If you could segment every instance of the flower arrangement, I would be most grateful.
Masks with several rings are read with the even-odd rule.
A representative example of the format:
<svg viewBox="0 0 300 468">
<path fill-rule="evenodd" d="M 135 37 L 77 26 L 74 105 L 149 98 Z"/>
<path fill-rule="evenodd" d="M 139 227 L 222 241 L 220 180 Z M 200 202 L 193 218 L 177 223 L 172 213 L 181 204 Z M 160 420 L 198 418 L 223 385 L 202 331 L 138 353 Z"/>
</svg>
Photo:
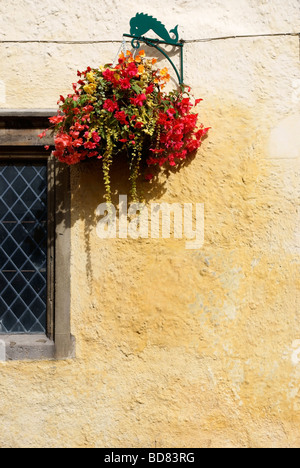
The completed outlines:
<svg viewBox="0 0 300 468">
<path fill-rule="evenodd" d="M 120 54 L 117 65 L 107 65 L 98 69 L 87 68 L 85 72 L 78 72 L 79 81 L 73 84 L 74 92 L 66 97 L 60 96 L 58 113 L 49 119 L 52 126 L 47 130 L 53 130 L 55 135 L 55 149 L 53 153 L 58 160 L 71 165 L 89 158 L 97 158 L 102 160 L 107 203 L 111 201 L 110 170 L 114 158 L 122 151 L 127 151 L 130 173 L 132 199 L 137 201 L 137 179 L 141 170 L 141 164 L 145 163 L 148 168 L 145 178 L 149 180 L 154 176 L 150 169 L 156 166 L 176 166 L 179 161 L 186 159 L 188 155 L 198 149 L 209 129 L 201 125 L 197 126 L 198 114 L 191 111 L 202 99 L 192 100 L 189 87 L 183 86 L 166 94 L 163 90 L 170 77 L 167 68 L 159 69 L 155 68 L 156 59 L 145 59 L 145 51 L 141 51 L 135 57 L 129 52 Z M 39 136 L 45 136 L 46 131 Z"/>
</svg>

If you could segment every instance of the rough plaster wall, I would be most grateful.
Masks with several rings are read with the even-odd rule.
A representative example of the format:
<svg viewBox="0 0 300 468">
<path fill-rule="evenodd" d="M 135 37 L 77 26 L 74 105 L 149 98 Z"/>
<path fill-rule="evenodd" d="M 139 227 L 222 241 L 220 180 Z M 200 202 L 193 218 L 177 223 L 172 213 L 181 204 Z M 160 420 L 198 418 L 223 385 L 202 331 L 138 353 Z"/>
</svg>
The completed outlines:
<svg viewBox="0 0 300 468">
<path fill-rule="evenodd" d="M 102 200 L 103 188 L 96 164 L 92 163 L 72 169 L 72 330 L 77 342 L 77 359 L 61 362 L 4 363 L 0 365 L 0 446 L 69 447 L 139 447 L 300 447 L 299 218 L 299 163 L 300 83 L 299 46 L 300 16 L 298 0 L 213 0 L 205 5 L 197 1 L 153 1 L 144 3 L 143 10 L 167 21 L 170 30 L 176 23 L 187 42 L 185 49 L 185 80 L 204 101 L 200 106 L 201 118 L 212 130 L 196 158 L 179 173 L 163 178 L 159 187 L 142 184 L 148 201 L 205 203 L 205 244 L 201 250 L 187 251 L 183 240 L 101 240 L 97 237 L 95 209 Z M 119 49 L 120 31 L 128 32 L 128 21 L 136 12 L 136 2 L 51 0 L 0 0 L 0 106 L 5 108 L 32 107 L 54 107 L 59 94 L 68 92 L 70 83 L 76 79 L 76 70 L 110 61 Z M 113 180 L 120 179 L 122 163 L 114 169 Z M 225 39 L 207 40 L 225 36 L 248 36 Z M 121 193 L 126 193 L 126 182 L 121 180 Z"/>
</svg>

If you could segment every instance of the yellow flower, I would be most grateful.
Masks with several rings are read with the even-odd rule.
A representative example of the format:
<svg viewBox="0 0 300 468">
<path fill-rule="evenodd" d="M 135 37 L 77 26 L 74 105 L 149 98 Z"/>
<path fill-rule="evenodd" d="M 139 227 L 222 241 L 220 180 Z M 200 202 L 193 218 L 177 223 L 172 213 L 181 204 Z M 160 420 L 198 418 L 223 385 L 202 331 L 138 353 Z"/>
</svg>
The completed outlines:
<svg viewBox="0 0 300 468">
<path fill-rule="evenodd" d="M 95 81 L 94 73 L 92 72 L 90 72 L 86 74 L 86 77 L 90 83 L 94 83 Z"/>
<path fill-rule="evenodd" d="M 170 79 L 170 75 L 168 71 L 168 68 L 166 67 L 160 70 L 160 74 L 162 78 L 165 82 L 168 82 Z"/>
<path fill-rule="evenodd" d="M 160 74 L 163 78 L 164 77 L 168 75 L 168 68 L 166 67 L 160 70 Z"/>
<path fill-rule="evenodd" d="M 143 65 L 139 65 L 138 68 L 138 72 L 139 74 L 143 74 L 145 71 L 145 69 Z"/>
<path fill-rule="evenodd" d="M 95 85 L 97 84 L 91 83 L 88 85 L 86 85 L 83 87 L 84 91 L 88 94 L 92 94 L 90 95 L 94 94 L 95 91 L 97 86 Z"/>
</svg>

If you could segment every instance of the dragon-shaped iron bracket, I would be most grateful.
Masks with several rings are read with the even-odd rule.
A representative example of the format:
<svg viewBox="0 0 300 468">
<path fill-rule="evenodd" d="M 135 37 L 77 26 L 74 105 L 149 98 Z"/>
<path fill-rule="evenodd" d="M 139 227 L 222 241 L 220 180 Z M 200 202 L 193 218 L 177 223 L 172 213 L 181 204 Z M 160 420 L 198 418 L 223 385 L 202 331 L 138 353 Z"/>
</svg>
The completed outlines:
<svg viewBox="0 0 300 468">
<path fill-rule="evenodd" d="M 177 76 L 180 85 L 183 84 L 183 49 L 184 41 L 178 41 L 179 37 L 178 32 L 178 25 L 173 29 L 169 33 L 164 25 L 154 17 L 143 13 L 137 13 L 130 21 L 130 34 L 123 34 L 123 36 L 132 38 L 131 44 L 134 49 L 139 49 L 141 41 L 147 45 L 147 46 L 154 47 L 165 56 L 172 66 Z M 177 68 L 165 50 L 164 50 L 159 46 L 160 44 L 169 45 L 179 48 L 180 56 L 180 72 Z M 149 38 L 143 36 L 150 30 L 154 31 L 162 40 Z M 174 34 L 174 37 L 171 37 L 170 33 Z"/>
</svg>

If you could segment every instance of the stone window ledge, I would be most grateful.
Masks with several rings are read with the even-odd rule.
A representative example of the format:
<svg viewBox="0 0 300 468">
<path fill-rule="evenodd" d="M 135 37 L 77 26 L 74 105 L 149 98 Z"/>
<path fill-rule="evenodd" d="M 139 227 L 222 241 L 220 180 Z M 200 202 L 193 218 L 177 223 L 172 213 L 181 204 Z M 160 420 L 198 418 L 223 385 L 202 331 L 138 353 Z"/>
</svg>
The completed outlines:
<svg viewBox="0 0 300 468">
<path fill-rule="evenodd" d="M 0 361 L 25 360 L 50 360 L 55 358 L 55 345 L 53 341 L 47 338 L 45 334 L 27 335 L 13 334 L 1 335 L 0 333 Z"/>
<path fill-rule="evenodd" d="M 67 337 L 63 335 L 61 336 L 61 340 L 64 346 L 61 344 L 58 345 L 44 334 L 31 334 L 33 335 L 25 334 L 0 334 L 0 362 L 7 361 L 35 361 L 59 359 L 71 359 L 75 358 L 75 338 L 71 335 L 68 340 Z"/>
</svg>

